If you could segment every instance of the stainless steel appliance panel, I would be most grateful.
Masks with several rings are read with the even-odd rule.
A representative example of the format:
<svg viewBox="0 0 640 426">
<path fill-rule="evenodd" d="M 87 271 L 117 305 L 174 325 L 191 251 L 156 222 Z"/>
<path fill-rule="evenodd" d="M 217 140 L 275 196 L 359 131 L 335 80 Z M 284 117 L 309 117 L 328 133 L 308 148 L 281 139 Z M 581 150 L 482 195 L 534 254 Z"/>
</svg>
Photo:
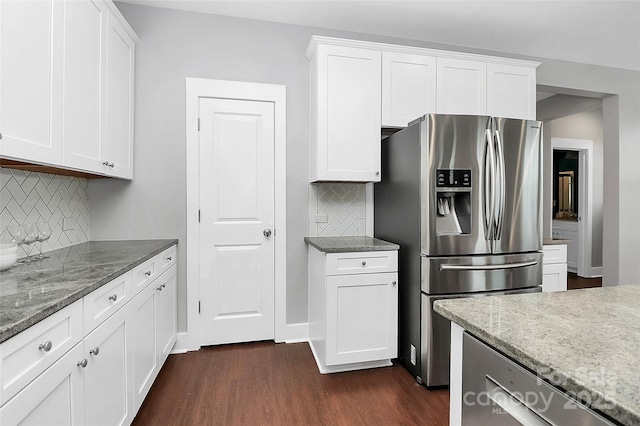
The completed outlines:
<svg viewBox="0 0 640 426">
<path fill-rule="evenodd" d="M 468 294 L 432 296 L 422 293 L 421 302 L 421 340 L 420 363 L 421 367 L 420 376 L 425 385 L 431 387 L 449 385 L 450 360 L 450 335 L 451 325 L 450 321 L 440 315 L 433 310 L 433 303 L 437 300 L 464 297 L 478 297 L 533 293 L 538 293 L 542 291 L 541 286 L 531 288 L 499 292 L 488 292 Z"/>
<path fill-rule="evenodd" d="M 499 118 L 494 118 L 497 142 L 502 152 L 502 163 L 499 168 L 500 173 L 504 172 L 502 192 L 499 187 L 496 196 L 502 198 L 504 203 L 497 213 L 501 215 L 493 253 L 510 253 L 542 250 L 542 160 L 542 145 L 541 141 L 542 123 L 537 121 L 533 121 Z"/>
<path fill-rule="evenodd" d="M 420 123 L 421 165 L 420 183 L 421 187 L 421 253 L 430 256 L 437 256 L 491 253 L 491 244 L 485 231 L 485 214 L 484 210 L 486 169 L 485 164 L 485 147 L 486 133 L 491 121 L 490 117 L 482 116 L 449 115 L 427 114 Z M 443 235 L 435 232 L 438 215 L 438 192 L 447 192 L 442 188 L 436 188 L 436 174 L 439 169 L 458 170 L 470 170 L 471 174 L 470 202 L 468 204 L 470 219 L 470 233 L 461 235 Z M 454 187 L 450 193 L 456 192 Z"/>
<path fill-rule="evenodd" d="M 462 409 L 462 426 L 480 426 L 493 425 L 497 426 L 526 425 L 538 426 L 559 425 L 608 426 L 614 424 L 596 412 L 570 398 L 563 392 L 545 382 L 528 370 L 499 353 L 466 332 L 463 336 L 463 357 L 462 390 L 464 397 Z"/>
<path fill-rule="evenodd" d="M 426 293 L 434 295 L 442 294 L 473 293 L 486 291 L 507 290 L 542 285 L 542 252 L 532 252 L 530 253 L 481 256 L 446 257 L 421 257 L 421 290 Z"/>
</svg>

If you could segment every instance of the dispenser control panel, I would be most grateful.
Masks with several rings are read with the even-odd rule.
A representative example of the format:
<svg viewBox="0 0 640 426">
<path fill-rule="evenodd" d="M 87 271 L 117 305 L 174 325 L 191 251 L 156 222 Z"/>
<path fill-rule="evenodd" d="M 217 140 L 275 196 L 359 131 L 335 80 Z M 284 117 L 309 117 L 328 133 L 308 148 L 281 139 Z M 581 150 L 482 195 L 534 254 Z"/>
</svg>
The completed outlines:
<svg viewBox="0 0 640 426">
<path fill-rule="evenodd" d="M 436 187 L 458 188 L 462 188 L 471 187 L 471 169 L 436 169 Z"/>
</svg>

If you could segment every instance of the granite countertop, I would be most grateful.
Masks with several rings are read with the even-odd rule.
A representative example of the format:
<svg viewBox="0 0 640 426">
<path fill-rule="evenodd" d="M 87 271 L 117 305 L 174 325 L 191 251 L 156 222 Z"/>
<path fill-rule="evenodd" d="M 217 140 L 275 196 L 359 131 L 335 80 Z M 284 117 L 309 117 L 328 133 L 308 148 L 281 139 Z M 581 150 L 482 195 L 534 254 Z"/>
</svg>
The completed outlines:
<svg viewBox="0 0 640 426">
<path fill-rule="evenodd" d="M 543 245 L 558 245 L 569 244 L 573 241 L 572 240 L 566 239 L 552 238 L 548 237 L 544 237 L 543 240 Z"/>
<path fill-rule="evenodd" d="M 0 343 L 10 338 L 128 271 L 178 242 L 177 240 L 137 240 L 135 241 L 91 241 L 47 252 L 48 259 L 14 267 L 0 273 Z"/>
<path fill-rule="evenodd" d="M 640 285 L 621 286 L 576 290 L 561 292 L 442 300 L 435 303 L 435 311 L 456 323 L 480 339 L 573 395 L 590 396 L 591 406 L 625 425 L 640 425 Z"/>
<path fill-rule="evenodd" d="M 305 242 L 314 247 L 322 252 L 329 253 L 358 252 L 380 251 L 399 250 L 399 245 L 375 238 L 366 236 L 343 236 L 339 237 L 304 237 Z"/>
</svg>

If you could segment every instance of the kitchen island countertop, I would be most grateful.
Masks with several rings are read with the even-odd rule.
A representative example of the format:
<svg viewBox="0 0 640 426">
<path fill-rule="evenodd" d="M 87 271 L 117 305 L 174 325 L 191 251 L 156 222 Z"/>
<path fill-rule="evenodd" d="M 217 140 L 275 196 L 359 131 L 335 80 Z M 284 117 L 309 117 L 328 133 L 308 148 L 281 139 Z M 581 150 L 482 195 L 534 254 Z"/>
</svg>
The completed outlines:
<svg viewBox="0 0 640 426">
<path fill-rule="evenodd" d="M 0 273 L 0 343 L 10 338 L 128 271 L 178 242 L 174 239 L 158 240 L 112 241 L 91 241 L 47 252 L 48 259 L 13 267 Z"/>
<path fill-rule="evenodd" d="M 640 425 L 640 324 L 640 285 L 620 286 L 544 293 L 444 300 L 435 302 L 435 310 L 481 340 L 573 395 L 587 395 L 599 404 L 591 406 L 625 425 Z"/>
<path fill-rule="evenodd" d="M 399 245 L 372 237 L 364 236 L 340 236 L 338 237 L 304 237 L 305 242 L 322 252 L 329 253 L 360 252 L 380 251 L 399 250 Z"/>
</svg>

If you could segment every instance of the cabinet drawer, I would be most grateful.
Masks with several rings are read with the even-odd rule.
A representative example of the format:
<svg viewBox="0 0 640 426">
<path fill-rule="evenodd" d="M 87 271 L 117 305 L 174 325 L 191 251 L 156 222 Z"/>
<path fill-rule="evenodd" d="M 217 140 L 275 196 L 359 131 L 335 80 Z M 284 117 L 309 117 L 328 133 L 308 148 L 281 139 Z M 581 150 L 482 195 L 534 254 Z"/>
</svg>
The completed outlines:
<svg viewBox="0 0 640 426">
<path fill-rule="evenodd" d="M 82 300 L 79 300 L 59 311 L 6 341 L 0 344 L 0 404 L 4 404 L 8 400 L 46 369 L 82 339 L 83 325 L 83 309 Z"/>
<path fill-rule="evenodd" d="M 543 245 L 543 264 L 567 263 L 567 245 Z"/>
<path fill-rule="evenodd" d="M 150 259 L 139 265 L 132 270 L 132 278 L 131 276 L 133 295 L 138 293 L 148 285 L 158 275 L 158 256 L 155 256 Z"/>
<path fill-rule="evenodd" d="M 338 275 L 364 273 L 397 272 L 397 251 L 393 251 L 356 252 L 352 253 L 333 253 L 327 254 L 327 275 Z"/>
<path fill-rule="evenodd" d="M 131 299 L 131 271 L 128 272 L 97 289 L 83 298 L 84 312 L 84 335 L 88 334 L 94 329 Z"/>
<path fill-rule="evenodd" d="M 158 276 L 164 272 L 176 263 L 177 259 L 176 254 L 177 256 L 177 246 L 173 244 L 173 246 L 165 250 L 158 255 Z"/>
</svg>

